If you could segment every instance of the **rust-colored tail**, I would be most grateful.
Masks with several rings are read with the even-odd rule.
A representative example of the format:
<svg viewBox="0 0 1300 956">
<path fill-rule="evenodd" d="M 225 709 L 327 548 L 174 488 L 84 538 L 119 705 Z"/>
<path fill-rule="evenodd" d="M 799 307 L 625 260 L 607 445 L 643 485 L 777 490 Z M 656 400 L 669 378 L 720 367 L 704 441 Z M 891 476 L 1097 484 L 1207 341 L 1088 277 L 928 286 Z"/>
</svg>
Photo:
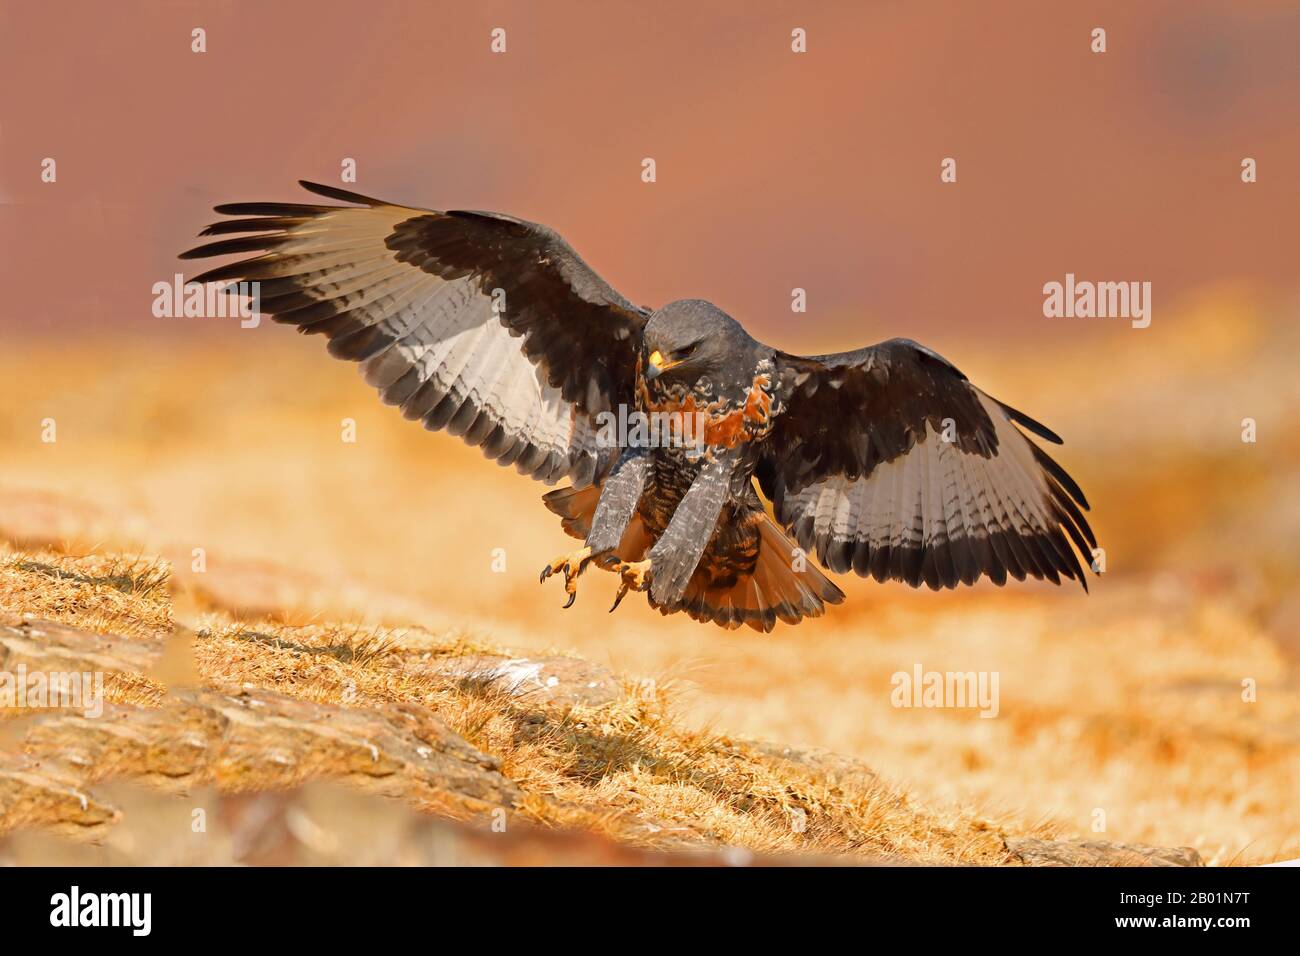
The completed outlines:
<svg viewBox="0 0 1300 956">
<path fill-rule="evenodd" d="M 543 495 L 542 500 L 548 510 L 560 517 L 564 531 L 574 537 L 581 539 L 585 539 L 590 530 L 591 523 L 603 485 L 594 484 L 583 488 L 563 487 L 551 491 Z"/>
<path fill-rule="evenodd" d="M 697 572 L 686 589 L 682 609 L 696 620 L 714 623 L 730 629 L 745 625 L 763 632 L 770 632 L 779 620 L 793 625 L 804 618 L 822 616 L 826 604 L 840 604 L 844 598 L 843 592 L 821 572 L 812 557 L 804 555 L 767 514 L 755 511 L 753 520 L 758 521 L 760 538 L 757 559 L 751 572 L 740 576 L 733 583 L 723 587 L 709 587 L 707 577 Z"/>
<path fill-rule="evenodd" d="M 754 511 L 747 518 L 757 524 L 759 535 L 757 558 L 752 571 L 722 586 L 711 586 L 708 574 L 698 570 L 688 585 L 681 603 L 674 608 L 658 607 L 666 615 L 680 608 L 696 620 L 715 623 L 732 630 L 744 624 L 762 632 L 771 632 L 778 620 L 791 624 L 823 614 L 826 604 L 841 604 L 845 594 L 822 573 L 811 556 L 805 556 L 766 513 Z M 542 498 L 548 509 L 560 517 L 565 531 L 576 538 L 585 539 L 601 492 L 599 485 L 581 489 L 563 488 L 549 492 Z M 617 550 L 619 559 L 630 562 L 643 559 L 654 542 L 638 518 L 633 519 Z"/>
<path fill-rule="evenodd" d="M 579 489 L 568 487 L 556 489 L 545 494 L 542 499 L 548 510 L 560 517 L 564 531 L 574 537 L 585 540 L 591 528 L 591 524 L 602 489 L 601 485 L 594 485 Z M 616 552 L 619 559 L 627 562 L 638 561 L 644 558 L 654 541 L 646 530 L 639 516 L 634 516 L 623 536 Z"/>
</svg>

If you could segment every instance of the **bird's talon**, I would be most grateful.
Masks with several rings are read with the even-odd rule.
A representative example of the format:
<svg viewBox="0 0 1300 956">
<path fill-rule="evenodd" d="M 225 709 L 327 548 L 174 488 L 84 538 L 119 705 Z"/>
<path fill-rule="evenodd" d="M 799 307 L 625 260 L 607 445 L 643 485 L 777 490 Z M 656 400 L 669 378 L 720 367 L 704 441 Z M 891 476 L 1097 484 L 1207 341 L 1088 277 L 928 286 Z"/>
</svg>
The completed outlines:
<svg viewBox="0 0 1300 956">
<path fill-rule="evenodd" d="M 629 588 L 624 584 L 620 584 L 619 590 L 617 591 L 615 599 L 609 610 L 609 613 L 613 613 L 621 603 L 624 597 L 628 592 Z"/>
<path fill-rule="evenodd" d="M 543 568 L 540 576 L 539 583 L 543 583 L 552 575 L 563 573 L 565 590 L 569 598 L 564 606 L 565 610 L 572 606 L 576 599 L 577 578 L 581 575 L 590 561 L 592 553 L 590 547 L 585 547 L 571 554 L 561 555 Z"/>
<path fill-rule="evenodd" d="M 641 591 L 646 590 L 649 586 L 651 575 L 651 561 L 647 559 L 639 562 L 619 562 L 609 569 L 620 574 L 621 581 L 613 604 L 610 609 L 610 614 L 618 607 L 628 592 L 632 590 Z"/>
</svg>

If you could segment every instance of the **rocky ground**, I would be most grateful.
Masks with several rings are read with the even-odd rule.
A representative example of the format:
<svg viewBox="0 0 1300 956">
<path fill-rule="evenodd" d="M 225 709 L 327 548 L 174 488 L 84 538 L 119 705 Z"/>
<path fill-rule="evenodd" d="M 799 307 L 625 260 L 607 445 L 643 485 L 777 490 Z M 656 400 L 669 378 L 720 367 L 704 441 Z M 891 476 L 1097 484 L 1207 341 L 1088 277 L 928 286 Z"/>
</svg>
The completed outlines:
<svg viewBox="0 0 1300 956">
<path fill-rule="evenodd" d="M 103 673 L 103 701 L 96 706 L 0 709 L 0 860 L 21 864 L 45 862 L 210 864 L 217 863 L 783 864 L 1200 865 L 1196 851 L 1053 839 L 1053 827 L 928 809 L 854 759 L 686 727 L 675 717 L 672 689 L 620 675 L 571 655 L 517 655 L 459 634 L 239 619 L 193 588 L 175 583 L 163 559 L 10 549 L 0 557 L 0 673 Z"/>
</svg>

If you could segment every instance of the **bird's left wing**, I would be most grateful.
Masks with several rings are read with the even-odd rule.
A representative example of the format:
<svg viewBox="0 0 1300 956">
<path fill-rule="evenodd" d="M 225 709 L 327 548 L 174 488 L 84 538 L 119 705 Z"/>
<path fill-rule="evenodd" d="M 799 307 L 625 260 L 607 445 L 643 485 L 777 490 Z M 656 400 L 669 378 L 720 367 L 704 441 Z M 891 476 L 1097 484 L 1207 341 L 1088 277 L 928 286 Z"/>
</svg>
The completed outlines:
<svg viewBox="0 0 1300 956">
<path fill-rule="evenodd" d="M 755 473 L 778 518 L 803 548 L 832 570 L 938 588 L 974 583 L 983 573 L 1000 585 L 1010 576 L 1045 578 L 1059 584 L 1061 576 L 1087 583 L 1071 541 L 1088 560 L 1097 542 L 1081 510 L 1089 507 L 1077 483 L 1015 424 L 1054 443 L 1061 440 L 1044 426 L 984 394 L 944 358 L 910 340 L 895 339 L 852 352 L 804 358 L 778 352 L 775 360 L 784 403 Z"/>
<path fill-rule="evenodd" d="M 213 269 L 190 281 L 257 282 L 261 310 L 308 333 L 324 333 L 333 356 L 359 362 L 365 379 L 379 389 L 382 399 L 432 430 L 445 428 L 501 463 L 548 483 L 568 477 L 578 488 L 602 479 L 619 451 L 597 443 L 596 415 L 633 401 L 636 353 L 648 312 L 627 301 L 590 269 L 560 236 L 545 226 L 491 213 L 427 210 L 394 205 L 332 187 L 302 182 L 310 192 L 357 205 L 240 203 L 218 206 L 215 211 L 237 217 L 212 224 L 201 235 L 248 234 L 209 243 L 182 254 L 183 259 L 253 252 L 259 255 Z"/>
</svg>

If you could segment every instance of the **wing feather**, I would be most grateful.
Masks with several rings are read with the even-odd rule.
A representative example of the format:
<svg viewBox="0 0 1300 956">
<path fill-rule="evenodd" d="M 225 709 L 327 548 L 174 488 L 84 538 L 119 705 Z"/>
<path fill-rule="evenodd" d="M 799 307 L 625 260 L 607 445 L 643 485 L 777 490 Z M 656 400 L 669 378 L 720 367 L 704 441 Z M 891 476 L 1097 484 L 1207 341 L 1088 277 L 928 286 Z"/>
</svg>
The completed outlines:
<svg viewBox="0 0 1300 956">
<path fill-rule="evenodd" d="M 181 254 L 184 259 L 257 253 L 206 271 L 191 282 L 258 282 L 261 310 L 307 333 L 325 334 L 332 356 L 360 363 L 362 374 L 387 402 L 432 430 L 447 429 L 492 458 L 548 483 L 567 477 L 579 484 L 600 480 L 618 451 L 598 447 L 595 416 L 633 400 L 635 357 L 648 311 L 631 304 L 594 273 L 556 233 L 540 225 L 490 213 L 434 211 L 396 205 L 336 187 L 302 182 L 306 190 L 350 206 L 262 202 L 223 204 L 215 211 L 234 217 L 210 225 L 200 235 L 222 237 Z"/>
<path fill-rule="evenodd" d="M 803 548 L 832 570 L 938 588 L 974 583 L 982 574 L 1001 585 L 1007 578 L 1076 579 L 1087 589 L 1084 569 L 1097 542 L 1083 513 L 1089 506 L 1075 479 L 1016 426 L 1058 444 L 1059 437 L 1037 421 L 985 395 L 938 354 L 906 340 L 893 340 L 854 352 L 808 358 L 776 353 L 785 403 L 757 470 L 762 488 L 774 504 L 777 517 Z"/>
</svg>

